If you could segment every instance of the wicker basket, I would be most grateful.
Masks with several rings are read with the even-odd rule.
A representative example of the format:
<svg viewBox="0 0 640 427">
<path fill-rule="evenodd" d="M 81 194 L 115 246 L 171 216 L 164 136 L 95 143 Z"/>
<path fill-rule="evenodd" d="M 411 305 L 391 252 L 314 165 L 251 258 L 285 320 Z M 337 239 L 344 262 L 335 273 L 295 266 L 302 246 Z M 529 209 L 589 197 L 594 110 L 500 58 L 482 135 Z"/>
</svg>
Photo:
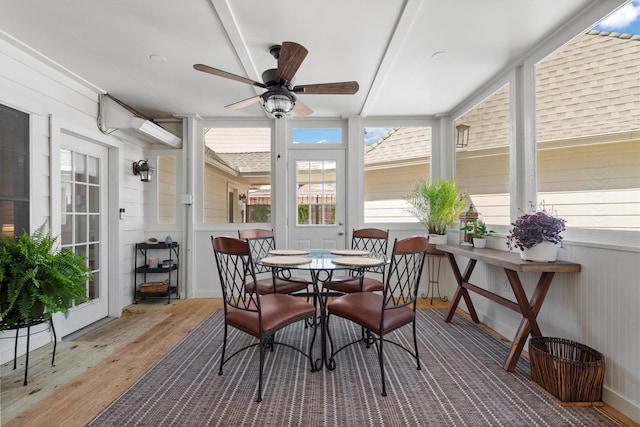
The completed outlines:
<svg viewBox="0 0 640 427">
<path fill-rule="evenodd" d="M 139 288 L 139 292 L 144 293 L 165 293 L 168 291 L 169 285 L 163 282 L 149 282 L 140 284 Z"/>
<path fill-rule="evenodd" d="M 602 398 L 602 390 L 605 372 L 604 357 L 601 353 L 582 344 L 560 338 L 538 337 L 531 337 L 529 344 L 529 353 L 532 379 L 559 400 L 560 404 L 600 405 Z"/>
</svg>

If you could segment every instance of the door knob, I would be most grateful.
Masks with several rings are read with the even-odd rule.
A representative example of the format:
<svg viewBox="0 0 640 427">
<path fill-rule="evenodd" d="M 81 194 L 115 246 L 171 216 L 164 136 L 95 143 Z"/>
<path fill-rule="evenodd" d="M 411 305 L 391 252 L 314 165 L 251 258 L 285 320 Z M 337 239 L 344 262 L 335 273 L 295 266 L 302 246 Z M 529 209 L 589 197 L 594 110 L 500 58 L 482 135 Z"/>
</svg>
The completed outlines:
<svg viewBox="0 0 640 427">
<path fill-rule="evenodd" d="M 344 231 L 340 231 L 337 233 L 341 236 L 343 236 L 345 234 Z"/>
</svg>

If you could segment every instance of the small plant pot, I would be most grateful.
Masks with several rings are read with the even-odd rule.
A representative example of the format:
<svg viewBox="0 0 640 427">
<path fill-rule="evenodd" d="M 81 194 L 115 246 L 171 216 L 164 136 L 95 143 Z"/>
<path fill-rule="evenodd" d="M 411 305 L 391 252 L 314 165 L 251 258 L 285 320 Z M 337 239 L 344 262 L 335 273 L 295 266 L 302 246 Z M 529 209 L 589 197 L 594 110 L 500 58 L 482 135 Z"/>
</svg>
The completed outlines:
<svg viewBox="0 0 640 427">
<path fill-rule="evenodd" d="M 473 246 L 476 248 L 484 248 L 486 247 L 487 239 L 485 238 L 473 238 Z"/>
<path fill-rule="evenodd" d="M 431 234 L 429 234 L 429 238 L 428 239 L 430 244 L 435 244 L 433 245 L 442 244 L 447 244 L 447 235 Z"/>
</svg>

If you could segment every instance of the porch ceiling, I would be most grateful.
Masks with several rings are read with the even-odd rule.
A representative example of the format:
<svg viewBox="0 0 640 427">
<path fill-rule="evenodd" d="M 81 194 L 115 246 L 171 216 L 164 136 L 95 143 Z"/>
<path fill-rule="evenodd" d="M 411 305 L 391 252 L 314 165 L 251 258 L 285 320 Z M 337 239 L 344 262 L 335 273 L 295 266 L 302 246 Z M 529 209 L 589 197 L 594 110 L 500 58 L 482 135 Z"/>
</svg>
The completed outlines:
<svg viewBox="0 0 640 427">
<path fill-rule="evenodd" d="M 593 0 L 485 0 L 442 1 L 438 0 L 329 0 L 314 2 L 275 0 L 265 2 L 214 0 L 116 0 L 99 2 L 82 0 L 4 2 L 0 16 L 1 37 L 46 61 L 83 84 L 110 94 L 150 117 L 160 118 L 178 114 L 197 114 L 203 117 L 263 118 L 265 114 L 258 104 L 238 110 L 227 110 L 223 106 L 261 93 L 262 89 L 195 71 L 193 63 L 202 63 L 261 82 L 261 72 L 276 65 L 268 46 L 287 40 L 298 42 L 310 51 L 297 74 L 296 83 L 302 84 L 354 80 L 359 81 L 360 89 L 356 95 L 301 95 L 302 101 L 314 110 L 313 117 L 427 115 L 447 114 L 491 79 L 597 2 Z M 624 0 L 602 0 L 614 11 Z M 436 52 L 444 52 L 440 59 L 433 59 Z"/>
</svg>

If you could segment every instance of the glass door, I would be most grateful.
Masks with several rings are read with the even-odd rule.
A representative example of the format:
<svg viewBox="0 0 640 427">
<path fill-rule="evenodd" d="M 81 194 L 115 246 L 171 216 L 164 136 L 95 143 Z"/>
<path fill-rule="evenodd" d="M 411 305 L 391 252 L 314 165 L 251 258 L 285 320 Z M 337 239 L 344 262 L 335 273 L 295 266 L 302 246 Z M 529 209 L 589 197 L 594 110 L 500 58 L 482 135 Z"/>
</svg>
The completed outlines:
<svg viewBox="0 0 640 427">
<path fill-rule="evenodd" d="M 289 156 L 291 169 L 289 175 L 288 191 L 289 211 L 288 219 L 289 235 L 289 248 L 296 249 L 341 249 L 345 247 L 345 226 L 345 154 L 344 150 L 291 150 Z"/>
<path fill-rule="evenodd" d="M 107 218 L 106 214 L 107 200 L 107 160 L 108 150 L 104 147 L 67 134 L 64 138 L 60 152 L 61 200 L 61 231 L 60 240 L 61 246 L 87 257 L 87 262 L 93 273 L 93 279 L 85 284 L 89 302 L 72 308 L 68 318 L 58 327 L 61 337 L 69 334 L 107 316 L 108 314 L 107 246 L 105 242 L 107 234 Z"/>
</svg>

